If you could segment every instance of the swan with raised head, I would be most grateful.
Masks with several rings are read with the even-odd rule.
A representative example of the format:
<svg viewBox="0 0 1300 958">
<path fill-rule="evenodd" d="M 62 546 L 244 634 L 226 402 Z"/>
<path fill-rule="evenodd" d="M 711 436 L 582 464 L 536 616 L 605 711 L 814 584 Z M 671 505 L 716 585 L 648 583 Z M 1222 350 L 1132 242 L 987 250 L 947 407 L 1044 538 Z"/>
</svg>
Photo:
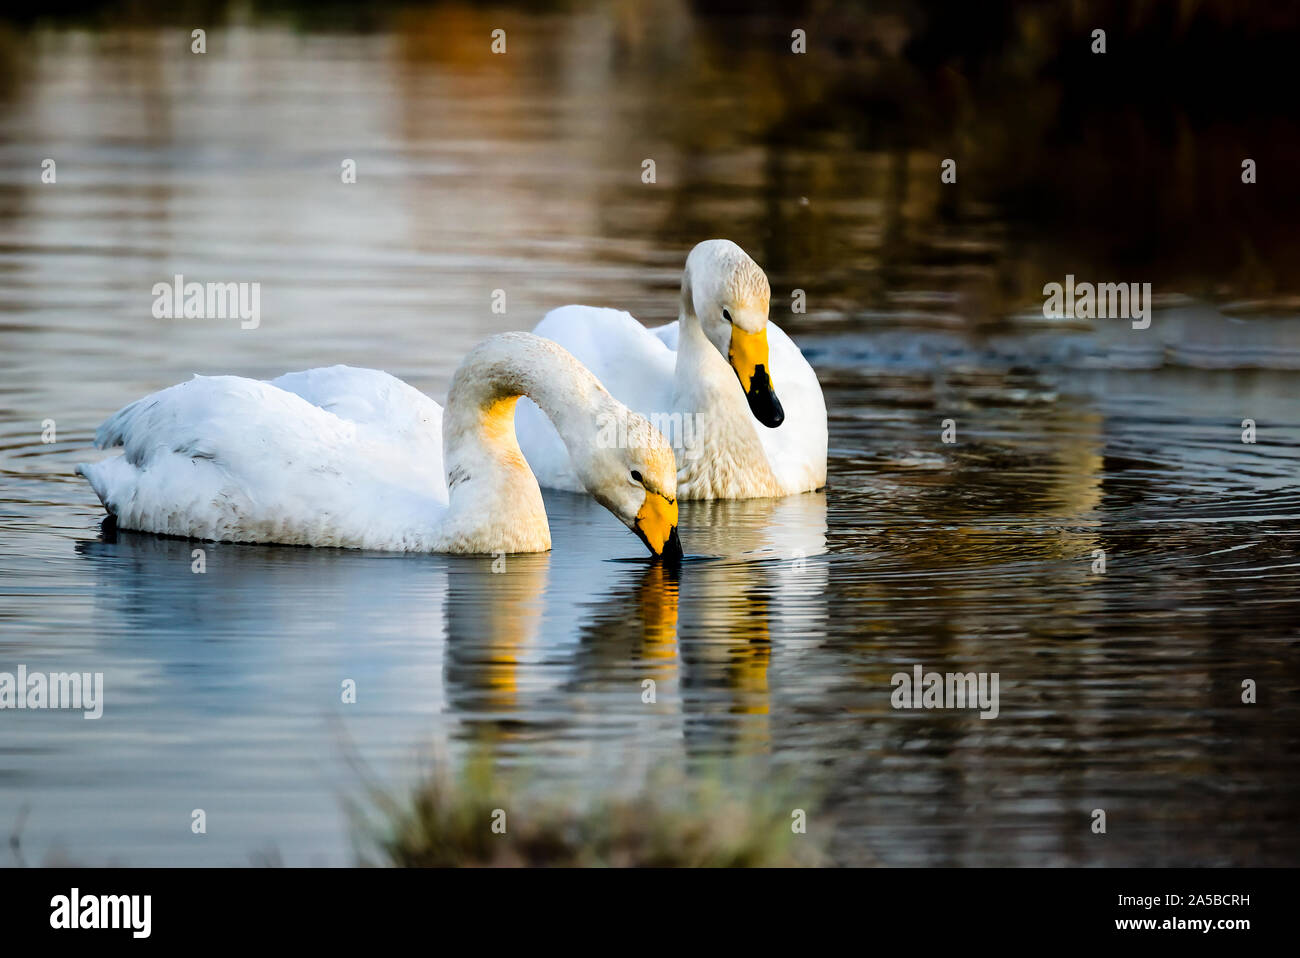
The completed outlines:
<svg viewBox="0 0 1300 958">
<path fill-rule="evenodd" d="M 738 245 L 725 239 L 700 242 L 688 256 L 682 280 L 679 321 L 649 330 L 624 310 L 569 305 L 549 312 L 533 331 L 573 352 L 622 402 L 648 418 L 668 436 L 677 454 L 677 491 L 682 499 L 726 499 L 782 496 L 819 489 L 826 483 L 827 419 L 822 389 L 809 363 L 788 336 L 768 318 L 770 287 L 765 273 Z M 582 488 L 580 478 L 559 434 L 534 404 L 521 401 L 516 424 L 521 447 L 543 486 L 574 490 Z"/>
<path fill-rule="evenodd" d="M 539 487 L 518 446 L 513 423 L 517 398 L 530 396 L 553 421 L 586 489 L 658 555 L 680 559 L 674 455 L 666 440 L 643 418 L 627 410 L 571 354 L 550 341 L 524 332 L 491 336 L 468 353 L 453 376 L 445 410 L 417 390 L 384 372 L 338 366 L 288 374 L 270 382 L 230 376 L 196 377 L 133 402 L 108 419 L 96 433 L 98 447 L 124 446 L 123 455 L 78 467 L 120 528 L 218 541 L 277 543 L 381 550 L 486 554 L 548 551 L 552 542 Z"/>
</svg>

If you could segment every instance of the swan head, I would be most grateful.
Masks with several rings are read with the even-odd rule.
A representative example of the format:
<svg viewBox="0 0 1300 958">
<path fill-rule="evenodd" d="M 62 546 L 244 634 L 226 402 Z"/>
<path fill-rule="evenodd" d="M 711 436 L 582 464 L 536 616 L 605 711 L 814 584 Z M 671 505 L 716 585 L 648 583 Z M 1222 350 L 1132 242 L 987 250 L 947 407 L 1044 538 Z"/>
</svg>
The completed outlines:
<svg viewBox="0 0 1300 958">
<path fill-rule="evenodd" d="M 676 485 L 676 464 L 673 450 L 662 434 L 644 417 L 627 409 L 610 397 L 609 408 L 597 417 L 598 432 L 594 441 L 577 450 L 570 446 L 571 458 L 578 475 L 587 491 L 635 533 L 653 554 L 674 562 L 680 561 L 683 553 L 677 530 L 678 512 Z"/>
<path fill-rule="evenodd" d="M 766 274 L 738 245 L 728 240 L 708 240 L 697 245 L 689 254 L 683 279 L 683 298 L 687 298 L 706 336 L 734 370 L 754 417 L 766 427 L 775 428 L 783 423 L 784 413 L 771 379 L 767 334 L 770 288 Z"/>
</svg>

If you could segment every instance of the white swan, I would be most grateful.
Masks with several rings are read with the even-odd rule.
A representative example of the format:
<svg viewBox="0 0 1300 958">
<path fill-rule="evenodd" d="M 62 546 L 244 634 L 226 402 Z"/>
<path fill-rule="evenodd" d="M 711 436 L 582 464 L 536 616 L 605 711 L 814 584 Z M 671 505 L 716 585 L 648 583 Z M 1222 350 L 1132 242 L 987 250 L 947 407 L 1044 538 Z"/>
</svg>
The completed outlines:
<svg viewBox="0 0 1300 958">
<path fill-rule="evenodd" d="M 385 550 L 491 554 L 548 551 L 552 542 L 539 488 L 516 443 L 513 421 L 517 397 L 528 395 L 552 418 L 589 492 L 658 554 L 679 559 L 674 457 L 668 443 L 645 419 L 627 410 L 570 354 L 550 341 L 523 332 L 492 336 L 469 352 L 453 376 L 445 411 L 414 388 L 383 372 L 339 366 L 289 374 L 269 383 L 232 376 L 198 377 L 133 402 L 108 419 L 96 433 L 98 447 L 124 445 L 124 455 L 77 467 L 121 528 L 210 540 L 277 543 Z"/>
<path fill-rule="evenodd" d="M 677 453 L 678 495 L 683 499 L 746 498 L 787 495 L 818 489 L 826 483 L 827 421 L 824 399 L 816 375 L 795 344 L 768 317 L 770 291 L 766 275 L 740 247 L 726 239 L 699 243 L 688 256 L 682 280 L 679 321 L 649 330 L 625 311 L 579 306 L 565 306 L 549 312 L 533 331 L 572 351 L 621 401 L 649 418 L 671 441 Z M 521 402 L 516 425 L 522 449 L 543 486 L 577 490 L 580 482 L 559 435 L 534 404 Z"/>
</svg>

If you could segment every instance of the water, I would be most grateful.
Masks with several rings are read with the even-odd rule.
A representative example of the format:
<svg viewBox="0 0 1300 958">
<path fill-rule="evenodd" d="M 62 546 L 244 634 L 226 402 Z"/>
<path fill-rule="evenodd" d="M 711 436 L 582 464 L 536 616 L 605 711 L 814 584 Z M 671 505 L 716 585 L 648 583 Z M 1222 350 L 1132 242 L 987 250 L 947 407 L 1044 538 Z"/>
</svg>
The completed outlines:
<svg viewBox="0 0 1300 958">
<path fill-rule="evenodd" d="M 678 10 L 653 32 L 636 14 L 579 6 L 560 15 L 511 14 L 511 60 L 482 55 L 496 15 L 450 6 L 408 15 L 371 32 L 299 31 L 275 20 L 214 28 L 205 59 L 188 54 L 188 28 L 46 29 L 7 34 L 0 139 L 0 669 L 104 671 L 107 703 L 99 722 L 69 711 L 0 714 L 0 829 L 21 832 L 7 863 L 349 864 L 352 834 L 340 802 L 357 790 L 357 765 L 398 791 L 439 759 L 478 749 L 545 782 L 593 790 L 628 784 L 659 763 L 700 769 L 729 756 L 795 775 L 820 799 L 835 861 L 862 864 L 1296 864 L 1298 856 L 1300 413 L 1294 398 L 1300 329 L 1295 301 L 1224 270 L 1201 278 L 1225 294 L 1212 302 L 1167 279 L 1152 326 L 1043 320 L 1034 287 L 1105 257 L 1094 247 L 1039 253 L 1033 215 L 972 190 L 946 211 L 927 155 L 833 134 L 774 137 L 791 111 L 751 51 L 734 85 L 715 81 L 717 30 Z M 490 332 L 531 327 L 547 308 L 573 301 L 625 306 L 649 323 L 671 320 L 684 251 L 716 234 L 738 240 L 770 271 L 774 318 L 795 335 L 822 378 L 831 419 L 827 491 L 780 501 L 683 504 L 680 528 L 691 560 L 671 576 L 606 512 L 582 496 L 547 494 L 554 551 L 492 569 L 492 560 L 206 543 L 206 573 L 191 572 L 192 543 L 100 528 L 102 508 L 72 467 L 90 458 L 94 427 L 124 402 L 200 372 L 261 376 L 337 362 L 387 369 L 441 400 L 461 354 Z M 924 668 L 1000 673 L 1000 715 L 891 709 L 891 674 Z M 178 272 L 195 281 L 260 281 L 263 323 L 153 319 L 151 287 Z M 1176 254 L 1100 278 L 1179 277 L 1188 261 Z M 38 183 L 43 157 L 57 159 L 57 185 Z M 808 313 L 790 314 L 792 289 L 808 290 Z M 340 184 L 341 159 L 357 160 L 357 184 Z M 641 183 L 642 158 L 657 158 L 658 183 Z M 1095 807 L 1108 814 L 1107 836 L 1088 830 Z M 1242 680 L 1258 683 L 1258 705 L 1241 704 Z M 194 808 L 207 812 L 208 834 L 190 833 Z M 657 681 L 657 704 L 641 703 L 643 679 Z M 1245 418 L 1258 423 L 1258 443 L 1240 441 Z M 344 680 L 357 682 L 357 704 L 340 703 Z"/>
</svg>

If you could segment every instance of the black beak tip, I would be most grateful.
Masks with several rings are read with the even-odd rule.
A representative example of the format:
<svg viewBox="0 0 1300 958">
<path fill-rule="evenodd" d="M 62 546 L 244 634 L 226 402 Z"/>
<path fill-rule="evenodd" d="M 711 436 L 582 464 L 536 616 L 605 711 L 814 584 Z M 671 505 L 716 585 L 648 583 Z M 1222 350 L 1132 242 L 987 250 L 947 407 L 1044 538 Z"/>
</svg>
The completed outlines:
<svg viewBox="0 0 1300 958">
<path fill-rule="evenodd" d="M 777 428 L 784 422 L 784 411 L 779 401 L 773 394 L 772 399 L 772 408 L 769 413 L 768 418 L 760 420 L 763 424 L 769 428 Z"/>
<path fill-rule="evenodd" d="M 661 555 L 664 561 L 673 565 L 680 564 L 684 555 L 676 525 L 671 530 L 670 534 L 664 545 Z"/>
<path fill-rule="evenodd" d="M 775 428 L 781 425 L 784 420 L 783 408 L 772 387 L 771 380 L 763 366 L 759 365 L 751 378 L 750 387 L 746 394 L 747 401 L 752 413 L 758 421 L 768 428 Z"/>
</svg>

